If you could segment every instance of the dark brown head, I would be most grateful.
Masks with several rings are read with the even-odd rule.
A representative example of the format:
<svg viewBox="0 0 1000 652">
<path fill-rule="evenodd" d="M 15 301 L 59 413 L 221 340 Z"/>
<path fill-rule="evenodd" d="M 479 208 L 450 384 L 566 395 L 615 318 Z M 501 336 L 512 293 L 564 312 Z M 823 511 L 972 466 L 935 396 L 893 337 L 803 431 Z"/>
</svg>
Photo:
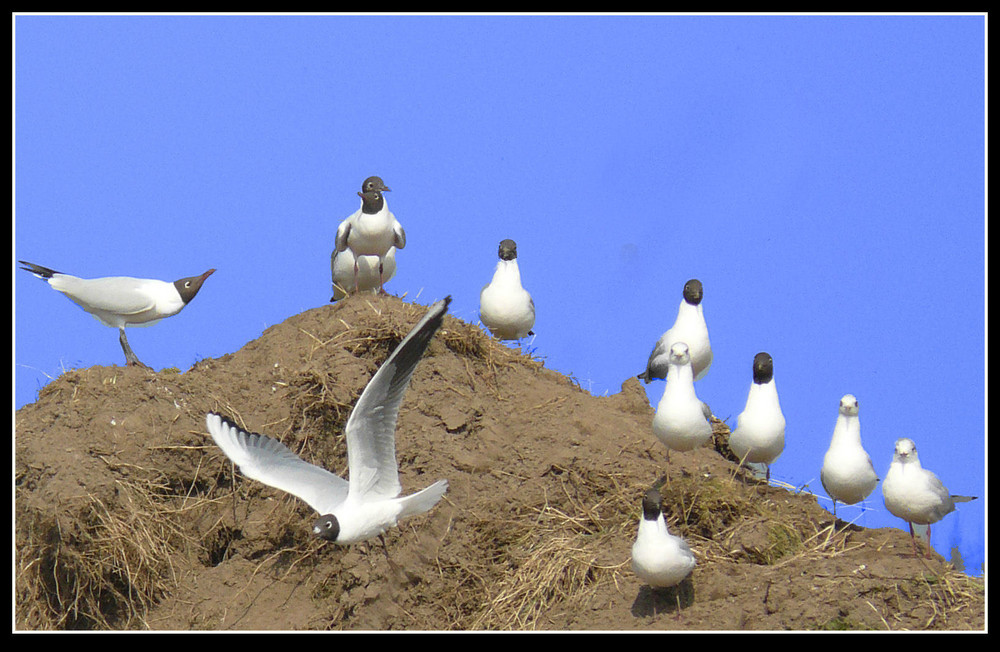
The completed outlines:
<svg viewBox="0 0 1000 652">
<path fill-rule="evenodd" d="M 757 384 L 765 384 L 769 382 L 773 379 L 773 359 L 767 352 L 760 352 L 755 357 L 753 363 L 753 381 Z"/>
<path fill-rule="evenodd" d="M 662 512 L 662 500 L 659 492 L 655 487 L 647 490 L 644 495 L 642 500 L 643 518 L 646 520 L 657 520 Z"/>
<path fill-rule="evenodd" d="M 683 296 L 686 302 L 691 305 L 699 305 L 703 298 L 703 286 L 699 279 L 691 279 L 684 285 Z"/>
<path fill-rule="evenodd" d="M 203 275 L 193 277 L 183 278 L 174 282 L 175 287 L 185 305 L 189 303 L 197 294 L 207 278 L 217 270 L 213 268 L 207 271 Z"/>
<path fill-rule="evenodd" d="M 340 527 L 338 519 L 333 514 L 329 514 L 319 517 L 314 523 L 313 532 L 319 537 L 325 540 L 335 542 L 340 532 Z"/>
<path fill-rule="evenodd" d="M 517 259 L 516 244 L 514 240 L 506 239 L 500 242 L 498 255 L 501 260 L 509 261 Z"/>
</svg>

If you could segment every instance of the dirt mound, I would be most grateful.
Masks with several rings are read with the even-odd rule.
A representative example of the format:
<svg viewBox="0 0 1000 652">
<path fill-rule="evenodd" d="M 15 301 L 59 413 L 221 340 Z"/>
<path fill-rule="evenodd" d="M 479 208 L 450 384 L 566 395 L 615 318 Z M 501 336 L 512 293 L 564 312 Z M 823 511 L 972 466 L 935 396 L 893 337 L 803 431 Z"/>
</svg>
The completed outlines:
<svg viewBox="0 0 1000 652">
<path fill-rule="evenodd" d="M 833 528 L 832 517 L 810 496 L 764 485 L 744 475 L 726 455 L 727 426 L 716 421 L 716 446 L 669 457 L 650 431 L 653 410 L 637 380 L 627 380 L 617 396 L 595 397 L 531 357 L 497 343 L 473 326 L 448 316 L 415 373 L 401 410 L 396 440 L 401 480 L 406 494 L 447 477 L 450 491 L 431 513 L 407 520 L 379 540 L 344 548 L 317 540 L 310 532 L 313 515 L 305 503 L 236 474 L 205 431 L 205 412 L 220 410 L 248 429 L 278 437 L 306 459 L 344 475 L 347 461 L 342 430 L 351 407 L 372 374 L 426 309 L 396 298 L 365 295 L 307 311 L 269 329 L 235 353 L 200 361 L 186 373 L 100 366 L 67 372 L 41 390 L 38 401 L 17 411 L 15 463 L 16 546 L 15 623 L 17 629 L 560 629 L 984 629 L 984 583 L 955 571 L 939 557 L 929 561 L 912 556 L 908 534 L 896 529 Z M 674 591 L 653 593 L 631 573 L 630 557 L 644 489 L 661 481 L 669 526 L 690 542 L 699 563 L 692 576 Z"/>
</svg>

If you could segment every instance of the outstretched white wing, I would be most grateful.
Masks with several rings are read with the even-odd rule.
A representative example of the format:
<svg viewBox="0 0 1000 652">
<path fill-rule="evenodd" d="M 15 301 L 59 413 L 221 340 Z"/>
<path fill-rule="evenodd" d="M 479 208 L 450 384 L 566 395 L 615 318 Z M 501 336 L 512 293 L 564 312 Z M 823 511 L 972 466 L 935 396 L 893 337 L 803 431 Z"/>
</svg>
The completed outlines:
<svg viewBox="0 0 1000 652">
<path fill-rule="evenodd" d="M 395 452 L 395 432 L 399 408 L 406 389 L 418 363 L 433 336 L 440 326 L 451 300 L 450 296 L 433 305 L 428 312 L 401 342 L 369 382 L 351 413 L 345 428 L 347 440 L 350 485 L 352 494 L 358 498 L 371 497 L 393 498 L 399 495 L 401 489 Z"/>
<path fill-rule="evenodd" d="M 240 469 L 243 475 L 296 496 L 321 515 L 329 514 L 347 498 L 349 483 L 333 473 L 303 460 L 282 443 L 264 435 L 245 432 L 223 417 L 214 413 L 208 413 L 206 420 L 208 430 L 215 442 Z"/>
</svg>

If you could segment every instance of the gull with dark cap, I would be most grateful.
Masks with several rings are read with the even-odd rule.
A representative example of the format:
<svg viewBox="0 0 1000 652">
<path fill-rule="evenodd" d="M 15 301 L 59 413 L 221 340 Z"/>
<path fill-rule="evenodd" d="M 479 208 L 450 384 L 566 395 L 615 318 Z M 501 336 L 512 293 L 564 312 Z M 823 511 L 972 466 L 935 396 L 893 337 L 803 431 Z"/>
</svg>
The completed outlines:
<svg viewBox="0 0 1000 652">
<path fill-rule="evenodd" d="M 853 394 L 846 394 L 840 399 L 838 415 L 829 447 L 824 457 L 820 478 L 824 489 L 833 502 L 833 514 L 836 519 L 836 505 L 838 501 L 848 505 L 853 505 L 867 498 L 874 490 L 878 482 L 878 478 L 870 458 L 862 444 L 858 400 Z"/>
<path fill-rule="evenodd" d="M 210 413 L 206 416 L 207 429 L 216 443 L 245 476 L 296 496 L 321 515 L 314 524 L 313 532 L 323 539 L 345 545 L 380 536 L 401 519 L 426 512 L 435 506 L 447 490 L 448 480 L 440 480 L 418 492 L 402 497 L 395 448 L 395 430 L 401 402 L 418 363 L 432 338 L 441 325 L 452 297 L 447 297 L 433 305 L 382 365 L 369 382 L 352 410 L 345 426 L 349 480 L 345 480 L 321 467 L 305 461 L 280 442 L 261 434 L 248 433 L 218 414 Z"/>
<path fill-rule="evenodd" d="M 906 521 L 909 526 L 914 553 L 919 554 L 913 527 L 914 523 L 927 526 L 928 548 L 926 552 L 927 559 L 931 557 L 930 544 L 930 525 L 937 522 L 956 509 L 956 503 L 968 502 L 977 498 L 951 494 L 938 477 L 931 471 L 923 468 L 917 454 L 915 443 L 910 438 L 900 438 L 895 443 L 893 460 L 882 485 L 885 506 L 890 513 Z"/>
<path fill-rule="evenodd" d="M 379 177 L 373 176 L 366 179 L 362 185 L 362 191 L 358 193 L 362 200 L 362 206 L 339 225 L 336 236 L 336 252 L 343 252 L 349 248 L 355 259 L 352 292 L 358 291 L 361 285 L 360 279 L 359 258 L 363 256 L 373 256 L 377 258 L 378 288 L 380 293 L 384 293 L 384 283 L 387 278 L 385 258 L 391 248 L 404 249 L 406 242 L 405 230 L 388 209 L 386 200 L 382 193 L 390 191 Z"/>
<path fill-rule="evenodd" d="M 173 282 L 127 277 L 110 277 L 86 279 L 66 274 L 25 261 L 19 261 L 23 269 L 45 281 L 54 289 L 60 292 L 104 324 L 120 331 L 120 343 L 125 354 L 127 365 L 147 367 L 137 357 L 128 344 L 125 326 L 150 326 L 165 318 L 179 313 L 198 293 L 206 279 L 217 270 L 211 269 L 198 276 L 183 278 Z"/>
<path fill-rule="evenodd" d="M 669 450 L 690 451 L 708 442 L 712 437 L 713 429 L 709 421 L 710 412 L 702 401 L 697 397 L 694 385 L 691 361 L 687 345 L 682 342 L 676 342 L 671 346 L 665 392 L 658 404 L 653 421 L 653 432 L 666 447 L 669 461 Z"/>
<path fill-rule="evenodd" d="M 480 291 L 480 320 L 494 336 L 501 340 L 517 340 L 533 334 L 532 330 L 535 320 L 535 308 L 531 295 L 523 288 L 517 258 L 516 242 L 510 239 L 500 241 L 498 253 L 499 259 L 491 282 Z"/>
<path fill-rule="evenodd" d="M 687 345 L 691 361 L 695 381 L 702 379 L 711 365 L 713 357 L 707 325 L 705 320 L 702 302 L 704 293 L 701 281 L 697 279 L 691 279 L 684 286 L 682 299 L 673 326 L 660 337 L 649 357 L 646 370 L 636 377 L 648 383 L 655 379 L 665 379 L 667 375 L 671 348 L 674 343 L 683 342 Z"/>
<path fill-rule="evenodd" d="M 754 358 L 752 368 L 753 379 L 743 412 L 738 417 L 737 426 L 730 436 L 729 446 L 742 462 L 766 465 L 766 481 L 770 480 L 770 465 L 783 453 L 785 436 L 785 419 L 782 413 L 774 380 L 773 359 L 767 352 L 760 352 Z"/>
<path fill-rule="evenodd" d="M 651 488 L 645 492 L 642 501 L 642 509 L 643 513 L 631 554 L 632 568 L 639 578 L 654 589 L 674 587 L 690 575 L 696 564 L 692 550 L 683 538 L 673 535 L 669 532 L 662 512 L 662 502 L 660 492 L 655 488 Z"/>
</svg>

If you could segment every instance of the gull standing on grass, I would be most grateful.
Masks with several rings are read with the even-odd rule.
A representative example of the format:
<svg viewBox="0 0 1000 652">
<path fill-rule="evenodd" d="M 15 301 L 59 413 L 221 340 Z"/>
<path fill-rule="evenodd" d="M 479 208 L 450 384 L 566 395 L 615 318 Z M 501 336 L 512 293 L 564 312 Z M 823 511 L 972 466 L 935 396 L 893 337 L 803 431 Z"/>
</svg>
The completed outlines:
<svg viewBox="0 0 1000 652">
<path fill-rule="evenodd" d="M 149 367 L 139 360 L 129 345 L 125 331 L 126 326 L 150 326 L 165 318 L 179 313 L 198 293 L 206 279 L 217 270 L 211 269 L 199 276 L 183 278 L 173 282 L 127 277 L 109 277 L 86 279 L 66 274 L 38 265 L 24 261 L 19 261 L 23 269 L 46 281 L 52 288 L 62 293 L 106 326 L 120 329 L 119 340 L 129 366 Z"/>
<path fill-rule="evenodd" d="M 206 419 L 208 429 L 215 442 L 246 476 L 296 496 L 320 514 L 314 525 L 313 532 L 323 539 L 346 545 L 381 535 L 401 519 L 426 512 L 435 506 L 447 490 L 448 480 L 440 480 L 419 492 L 402 497 L 395 451 L 395 431 L 400 404 L 418 362 L 441 323 L 451 300 L 450 296 L 435 304 L 402 341 L 368 383 L 350 414 L 345 428 L 347 444 L 349 482 L 300 458 L 279 441 L 260 434 L 247 433 L 217 414 L 209 413 Z"/>
<path fill-rule="evenodd" d="M 849 393 L 840 399 L 839 412 L 829 447 L 824 457 L 821 473 L 821 482 L 825 490 L 833 501 L 833 515 L 836 520 L 836 505 L 838 501 L 850 505 L 856 504 L 869 496 L 874 490 L 878 482 L 878 478 L 869 456 L 862 446 L 858 399 L 854 396 Z"/>
<path fill-rule="evenodd" d="M 384 293 L 384 282 L 388 279 L 385 260 L 390 248 L 403 249 L 406 243 L 405 231 L 393 214 L 388 210 L 387 203 L 382 193 L 390 191 L 379 176 L 371 176 L 362 183 L 362 191 L 358 193 L 362 200 L 362 206 L 339 225 L 336 236 L 336 252 L 342 252 L 349 248 L 355 258 L 352 292 L 358 291 L 361 285 L 358 258 L 362 256 L 374 256 L 378 258 L 378 285 L 379 293 Z"/>
<path fill-rule="evenodd" d="M 532 297 L 522 286 L 517 257 L 516 242 L 510 239 L 504 239 L 499 246 L 499 259 L 491 282 L 480 291 L 480 320 L 494 336 L 501 340 L 516 340 L 534 334 L 531 330 L 535 321 L 535 309 Z"/>
<path fill-rule="evenodd" d="M 739 416 L 736 428 L 730 436 L 729 446 L 741 461 L 766 465 L 766 481 L 770 481 L 770 465 L 783 453 L 786 421 L 781 410 L 773 375 L 773 359 L 767 352 L 760 352 L 754 358 L 752 367 L 753 381 L 750 388 L 744 410 Z"/>
<path fill-rule="evenodd" d="M 691 361 L 687 345 L 682 342 L 677 342 L 670 348 L 669 365 L 664 393 L 658 405 L 653 421 L 653 432 L 668 449 L 667 456 L 669 462 L 669 450 L 689 451 L 702 445 L 711 439 L 713 431 L 708 419 L 707 406 L 698 399 L 695 391 Z"/>
<path fill-rule="evenodd" d="M 668 373 L 671 347 L 675 342 L 684 342 L 688 347 L 695 381 L 702 379 L 707 372 L 712 362 L 713 356 L 703 309 L 703 285 L 699 279 L 691 279 L 684 286 L 682 299 L 673 326 L 660 337 L 649 357 L 646 370 L 636 377 L 648 383 L 655 379 L 665 379 Z"/>
<path fill-rule="evenodd" d="M 908 522 L 914 554 L 919 554 L 913 528 L 914 523 L 928 526 L 927 558 L 931 558 L 930 537 L 930 525 L 939 521 L 945 516 L 956 509 L 955 503 L 974 501 L 976 497 L 952 495 L 937 476 L 932 472 L 923 468 L 917 454 L 915 443 L 910 438 L 900 438 L 895 443 L 893 460 L 882 484 L 883 495 L 886 508 L 892 514 Z"/>
</svg>

